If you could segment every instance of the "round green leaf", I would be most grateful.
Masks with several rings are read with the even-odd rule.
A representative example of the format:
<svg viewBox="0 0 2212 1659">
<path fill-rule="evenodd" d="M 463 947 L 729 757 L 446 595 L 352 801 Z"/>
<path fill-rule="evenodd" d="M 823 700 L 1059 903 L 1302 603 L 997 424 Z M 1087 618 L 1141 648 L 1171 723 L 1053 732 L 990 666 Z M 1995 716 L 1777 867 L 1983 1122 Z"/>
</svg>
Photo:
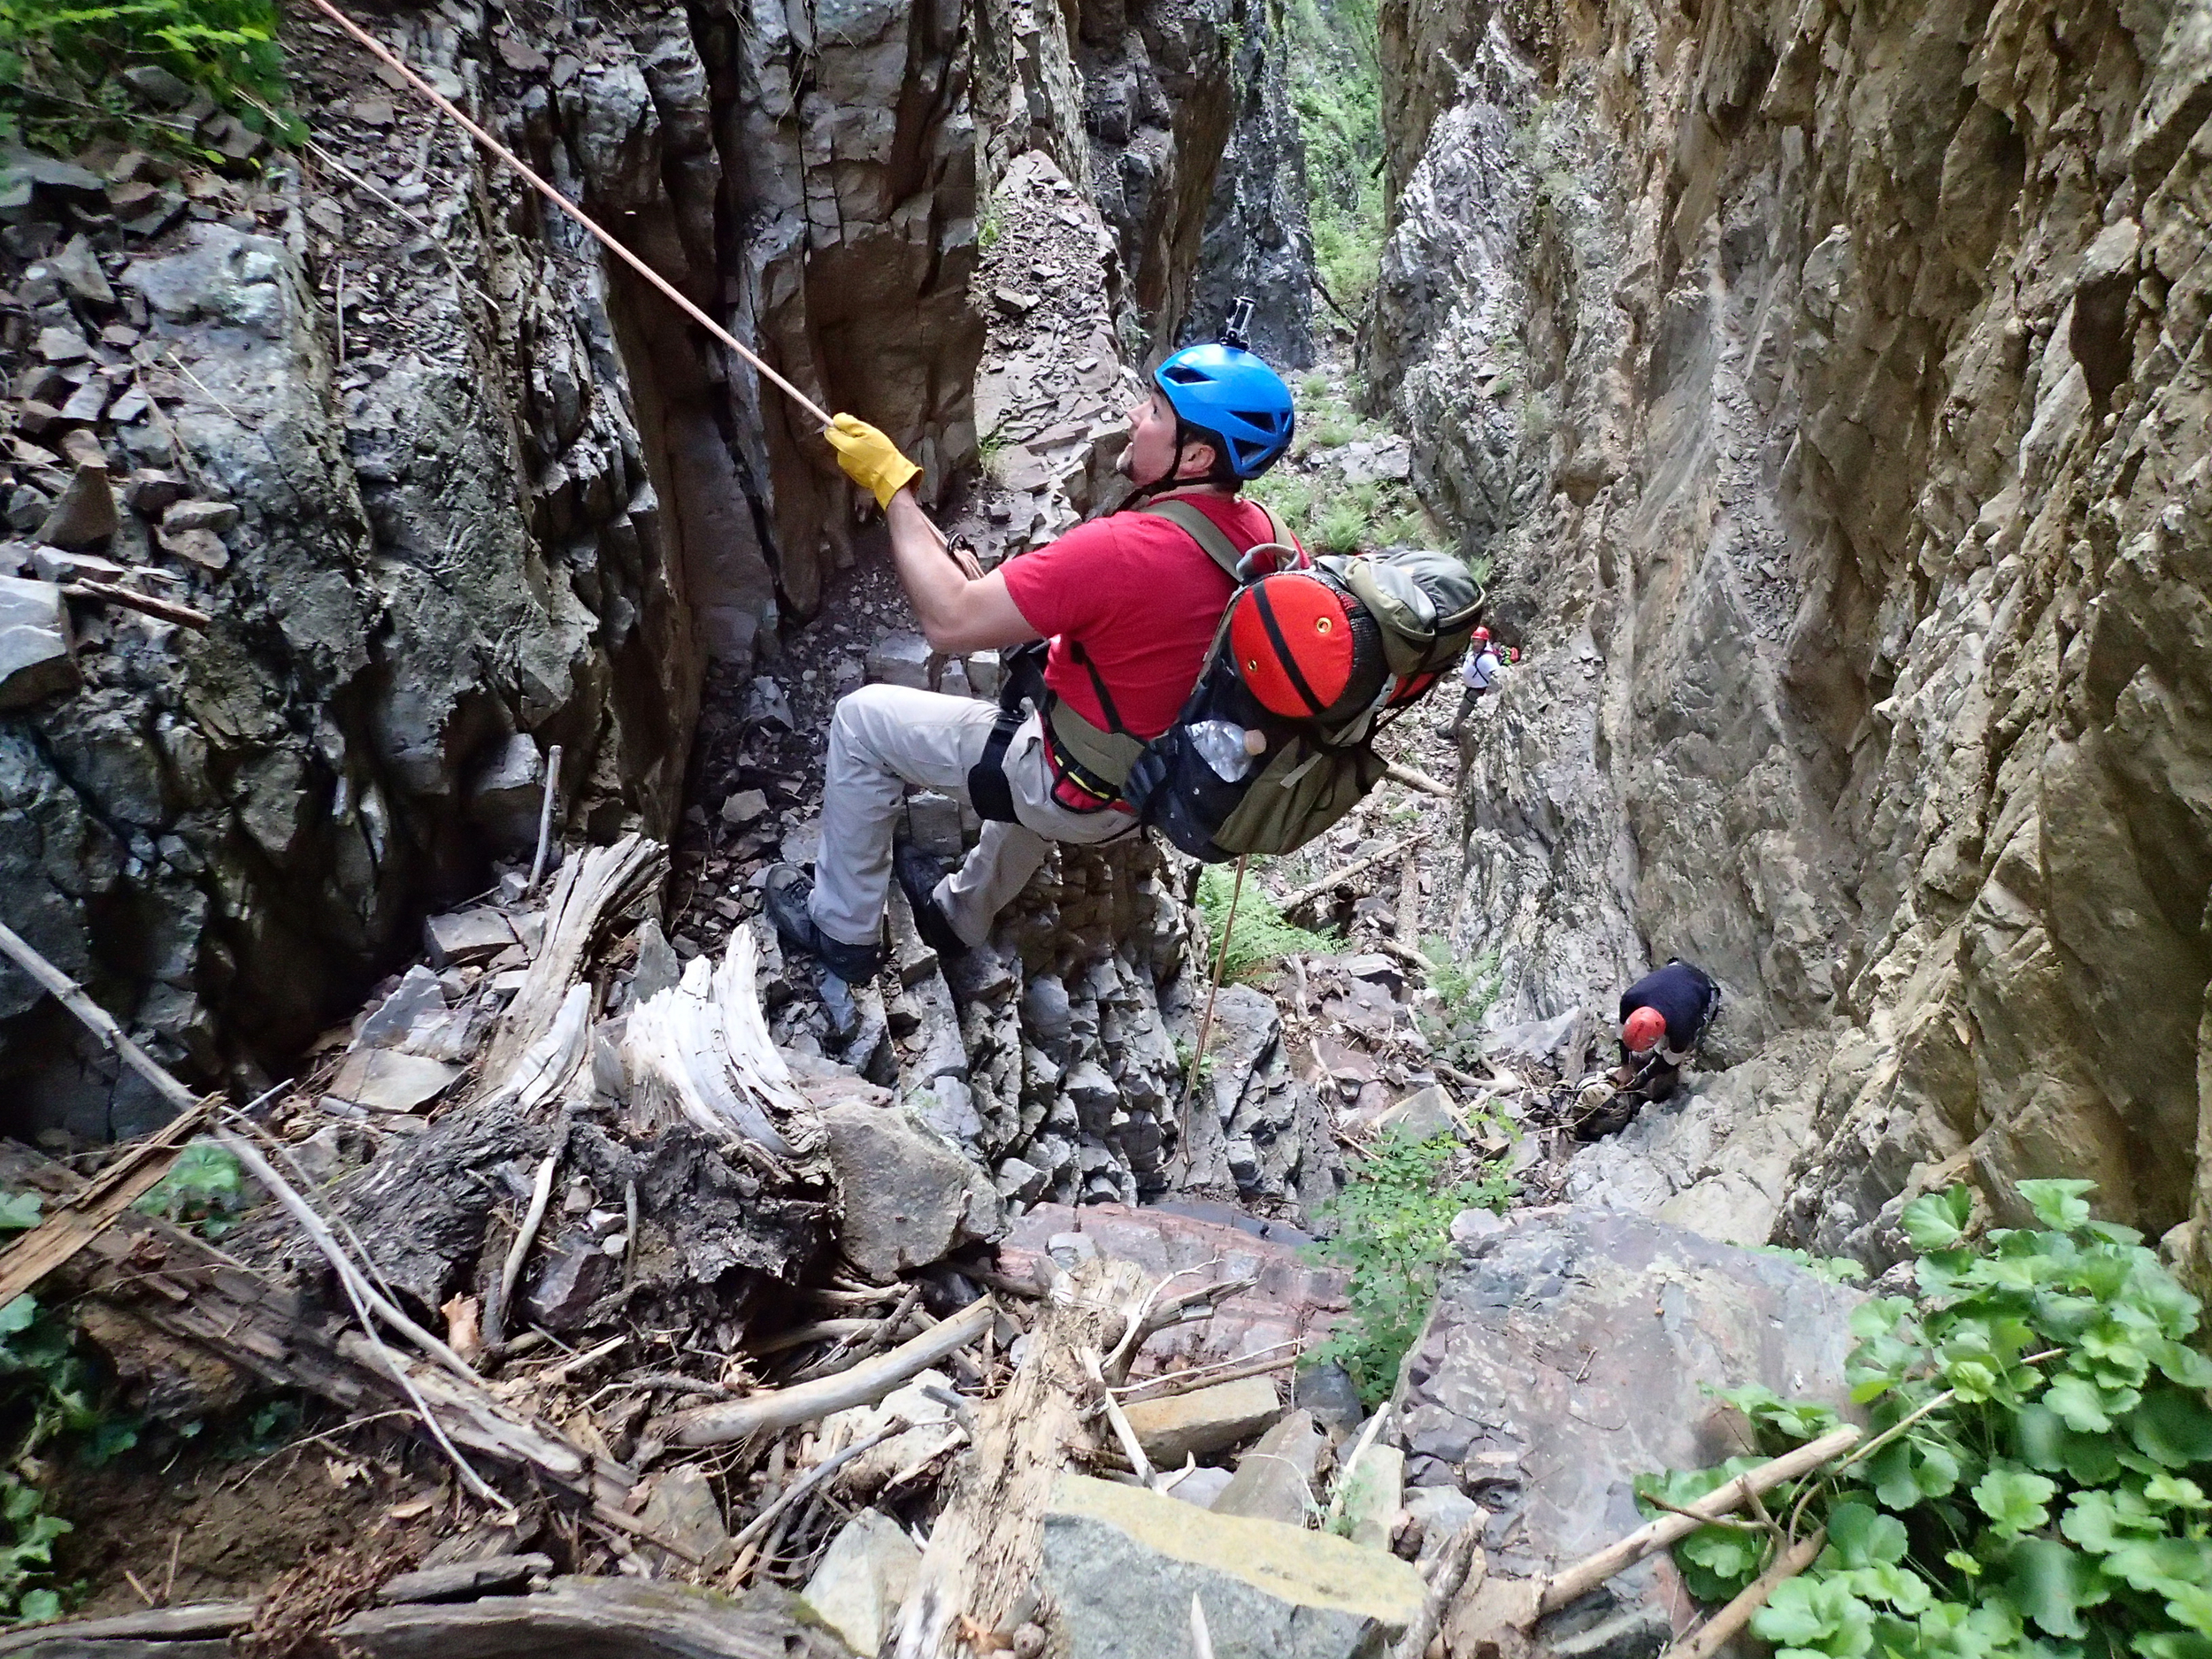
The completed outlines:
<svg viewBox="0 0 2212 1659">
<path fill-rule="evenodd" d="M 2056 1483 L 2041 1475 L 2006 1466 L 1993 1467 L 1973 1487 L 1971 1494 L 1979 1507 L 2001 1532 L 2017 1533 L 2042 1525 L 2048 1517 L 2047 1502 L 2057 1491 Z"/>
<path fill-rule="evenodd" d="M 2174 1388 L 2161 1388 L 2147 1395 L 2129 1417 L 2126 1426 L 2138 1449 L 2168 1468 L 2185 1468 L 2197 1463 L 2212 1463 L 2212 1411 L 2196 1398 Z"/>
</svg>

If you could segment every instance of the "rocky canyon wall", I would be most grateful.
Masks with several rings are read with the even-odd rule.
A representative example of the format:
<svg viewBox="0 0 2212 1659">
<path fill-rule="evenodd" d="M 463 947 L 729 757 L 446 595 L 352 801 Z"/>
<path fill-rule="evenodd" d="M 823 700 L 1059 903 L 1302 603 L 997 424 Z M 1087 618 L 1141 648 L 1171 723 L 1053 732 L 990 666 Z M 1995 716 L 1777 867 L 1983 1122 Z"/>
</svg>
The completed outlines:
<svg viewBox="0 0 2212 1659">
<path fill-rule="evenodd" d="M 12 643 L 42 654 L 0 711 L 0 914 L 185 1072 L 256 1086 L 415 942 L 420 915 L 485 881 L 490 856 L 528 849 L 550 747 L 560 744 L 563 826 L 595 837 L 674 826 L 707 663 L 741 672 L 855 556 L 855 498 L 801 415 L 320 22 L 288 13 L 286 42 L 309 143 L 273 153 L 178 84 L 139 94 L 236 149 L 227 174 L 99 144 L 71 161 L 13 157 L 0 198 L 0 356 L 10 378 L 4 501 Z M 1231 3 L 1140 6 L 1094 19 L 995 0 L 701 6 L 634 18 L 580 0 L 529 16 L 449 0 L 369 13 L 370 25 L 669 279 L 820 401 L 880 422 L 924 465 L 935 499 L 977 458 L 973 384 L 985 328 L 971 297 L 992 176 L 1028 148 L 1046 148 L 1099 196 L 1116 234 L 1099 250 L 1133 357 L 1173 330 L 1194 286 L 1210 207 L 1239 197 L 1241 167 L 1218 165 L 1237 119 L 1233 60 L 1259 31 L 1232 31 Z M 0 1086 L 12 1132 L 131 1133 L 157 1113 L 24 977 L 0 968 Z M 132 582 L 205 616 L 199 627 L 40 585 L 91 579 Z M 111 528 L 55 516 L 103 487 L 121 499 Z M 1113 125 L 1111 81 L 1133 100 L 1129 127 Z"/>
<path fill-rule="evenodd" d="M 2033 0 L 1920 4 L 1386 4 L 1384 17 L 1394 224 L 1365 351 L 1375 393 L 1415 435 L 1423 488 L 1496 569 L 1498 624 L 1532 650 L 1470 738 L 1463 941 L 1498 953 L 1505 1019 L 1605 1005 L 1625 976 L 1678 953 L 1724 979 L 1749 1040 L 1786 1038 L 1802 1149 L 1769 1200 L 1779 1237 L 1887 1260 L 1899 1194 L 1968 1174 L 2007 1216 L 2024 1176 L 2093 1177 L 2105 1212 L 2159 1234 L 2201 1274 L 2208 1264 L 2200 1071 L 2212 1057 L 2206 901 L 2212 873 L 2212 526 L 2206 436 L 2212 16 L 2202 5 Z"/>
</svg>

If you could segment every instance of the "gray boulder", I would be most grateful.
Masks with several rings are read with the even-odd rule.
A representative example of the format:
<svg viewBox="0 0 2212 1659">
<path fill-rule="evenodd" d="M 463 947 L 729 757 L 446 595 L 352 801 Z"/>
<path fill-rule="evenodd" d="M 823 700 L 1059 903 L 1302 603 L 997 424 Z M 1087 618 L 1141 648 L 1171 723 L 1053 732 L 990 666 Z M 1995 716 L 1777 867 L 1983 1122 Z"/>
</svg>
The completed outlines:
<svg viewBox="0 0 2212 1659">
<path fill-rule="evenodd" d="M 985 1172 L 898 1108 L 849 1101 L 833 1105 L 821 1115 L 843 1215 L 842 1247 L 861 1270 L 879 1278 L 933 1263 L 962 1244 L 996 1237 L 1004 1228 L 1002 1202 Z"/>
<path fill-rule="evenodd" d="M 58 587 L 52 583 L 0 575 L 0 709 L 24 707 L 79 684 L 79 672 L 73 655 L 68 615 Z"/>
<path fill-rule="evenodd" d="M 1824 1282 L 1789 1263 L 1625 1213 L 1568 1210 L 1512 1221 L 1471 1241 L 1444 1279 L 1431 1319 L 1402 1371 L 1396 1402 L 1409 1479 L 1417 1486 L 1456 1486 L 1490 1513 L 1485 1540 L 1492 1572 L 1527 1576 L 1590 1554 L 1641 1525 L 1631 1485 L 1638 1473 L 1711 1464 L 1742 1451 L 1732 1411 L 1703 1389 L 1758 1382 L 1786 1394 L 1844 1401 L 1843 1359 L 1853 1343 L 1847 1323 L 1862 1294 Z M 1663 1555 L 1619 1577 L 1539 1633 L 1556 1637 L 1618 1617 L 1641 1630 L 1680 1593 Z"/>
<path fill-rule="evenodd" d="M 1218 1659 L 1379 1659 L 1422 1607 L 1426 1587 L 1415 1569 L 1394 1556 L 1328 1534 L 1205 1510 L 1151 1492 L 1074 1475 L 1061 1476 L 1045 1519 L 1041 1578 L 1061 1621 L 1059 1651 L 1071 1659 L 1155 1659 L 1191 1651 L 1191 1598 L 1199 1598 Z"/>
</svg>

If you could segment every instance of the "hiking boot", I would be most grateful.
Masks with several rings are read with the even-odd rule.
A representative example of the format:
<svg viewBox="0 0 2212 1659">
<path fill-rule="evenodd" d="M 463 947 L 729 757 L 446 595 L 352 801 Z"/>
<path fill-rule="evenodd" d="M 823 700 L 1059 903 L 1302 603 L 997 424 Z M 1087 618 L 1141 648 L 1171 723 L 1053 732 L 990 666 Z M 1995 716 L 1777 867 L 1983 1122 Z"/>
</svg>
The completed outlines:
<svg viewBox="0 0 2212 1659">
<path fill-rule="evenodd" d="M 946 872 L 942 862 L 924 851 L 910 839 L 902 836 L 894 840 L 894 870 L 896 879 L 910 902 L 920 935 L 944 962 L 953 961 L 971 949 L 958 935 L 933 895 Z"/>
<path fill-rule="evenodd" d="M 882 964 L 880 945 L 845 943 L 820 933 L 808 910 L 813 887 L 812 879 L 795 864 L 781 864 L 772 867 L 764 884 L 764 907 L 785 948 L 812 955 L 841 980 L 855 986 L 872 981 Z"/>
</svg>

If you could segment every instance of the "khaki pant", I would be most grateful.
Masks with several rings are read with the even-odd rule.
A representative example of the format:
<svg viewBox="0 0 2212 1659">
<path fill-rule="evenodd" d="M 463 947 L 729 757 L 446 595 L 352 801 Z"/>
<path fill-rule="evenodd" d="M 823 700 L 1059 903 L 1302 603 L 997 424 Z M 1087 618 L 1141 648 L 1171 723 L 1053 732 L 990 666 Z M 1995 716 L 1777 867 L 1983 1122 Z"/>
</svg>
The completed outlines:
<svg viewBox="0 0 2212 1659">
<path fill-rule="evenodd" d="M 810 913 L 821 932 L 841 943 L 872 944 L 878 940 L 892 871 L 892 842 L 906 784 L 934 789 L 967 800 L 967 773 L 980 759 L 998 710 L 981 701 L 885 685 L 871 685 L 841 698 L 834 710 L 826 758 L 824 808 Z M 1074 813 L 1054 800 L 1040 716 L 1033 714 L 1015 732 L 1003 764 L 1019 824 L 987 822 L 978 845 L 933 895 L 957 935 L 972 946 L 985 942 L 997 912 L 1025 886 L 1055 841 L 1093 844 L 1135 833 L 1135 818 L 1121 810 Z"/>
</svg>

